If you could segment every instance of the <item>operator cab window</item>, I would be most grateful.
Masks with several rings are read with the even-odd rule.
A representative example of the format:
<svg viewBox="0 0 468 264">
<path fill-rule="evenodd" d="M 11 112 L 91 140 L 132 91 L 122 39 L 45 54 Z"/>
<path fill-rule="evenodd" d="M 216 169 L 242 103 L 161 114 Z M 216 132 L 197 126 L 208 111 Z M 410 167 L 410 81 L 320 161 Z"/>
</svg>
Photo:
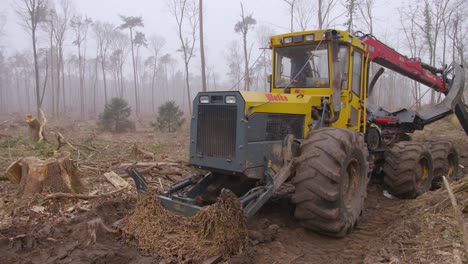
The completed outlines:
<svg viewBox="0 0 468 264">
<path fill-rule="evenodd" d="M 360 96 L 361 85 L 362 65 L 362 53 L 358 52 L 359 51 L 354 51 L 353 62 L 353 75 L 352 86 L 352 90 L 356 95 Z"/>
<path fill-rule="evenodd" d="M 348 89 L 348 76 L 349 68 L 348 70 L 349 51 L 349 47 L 347 46 L 341 45 L 340 48 L 338 58 L 339 56 L 339 61 L 341 74 L 340 79 L 341 79 L 340 86 L 341 84 L 341 89 L 344 90 Z"/>
<path fill-rule="evenodd" d="M 276 48 L 275 61 L 276 65 L 275 84 L 276 88 L 296 87 L 301 88 L 326 88 L 330 87 L 329 68 L 328 43 L 322 43 L 319 45 L 310 45 Z"/>
</svg>

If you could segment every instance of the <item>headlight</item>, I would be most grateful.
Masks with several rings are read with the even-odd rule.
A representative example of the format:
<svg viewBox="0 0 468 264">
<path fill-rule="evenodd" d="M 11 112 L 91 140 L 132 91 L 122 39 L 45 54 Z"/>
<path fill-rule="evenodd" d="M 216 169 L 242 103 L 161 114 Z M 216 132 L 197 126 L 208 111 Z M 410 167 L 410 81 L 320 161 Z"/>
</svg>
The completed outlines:
<svg viewBox="0 0 468 264">
<path fill-rule="evenodd" d="M 226 104 L 236 104 L 236 96 L 226 96 L 225 99 Z"/>
<path fill-rule="evenodd" d="M 210 103 L 210 99 L 209 96 L 200 96 L 199 98 L 199 102 L 202 104 L 208 104 Z"/>
<path fill-rule="evenodd" d="M 291 44 L 292 42 L 292 37 L 287 37 L 283 39 L 284 44 Z"/>
<path fill-rule="evenodd" d="M 311 35 L 305 35 L 304 38 L 305 41 L 314 41 L 315 37 L 314 39 L 314 34 L 309 34 Z"/>
</svg>

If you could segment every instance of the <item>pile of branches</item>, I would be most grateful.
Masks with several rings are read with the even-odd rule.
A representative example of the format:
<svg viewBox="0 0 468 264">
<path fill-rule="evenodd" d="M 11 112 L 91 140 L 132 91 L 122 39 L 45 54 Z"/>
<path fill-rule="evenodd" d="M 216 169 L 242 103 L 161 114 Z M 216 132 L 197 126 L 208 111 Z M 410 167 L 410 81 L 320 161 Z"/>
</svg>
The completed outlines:
<svg viewBox="0 0 468 264">
<path fill-rule="evenodd" d="M 224 192 L 220 196 L 216 204 L 202 208 L 195 216 L 188 218 L 169 212 L 161 206 L 156 194 L 152 194 L 139 201 L 134 213 L 125 220 L 122 229 L 127 238 L 135 243 L 141 249 L 158 255 L 164 258 L 175 259 L 180 263 L 199 263 L 211 257 L 221 256 L 225 258 L 232 255 L 245 253 L 248 242 L 248 233 L 244 213 L 240 203 L 236 196 L 229 192 Z"/>
<path fill-rule="evenodd" d="M 446 188 L 443 187 L 433 192 L 429 192 L 425 194 L 418 199 L 414 201 L 413 205 L 415 209 L 416 208 L 427 209 L 427 205 L 435 213 L 447 212 L 452 210 L 450 197 Z M 459 180 L 450 184 L 452 190 L 455 198 L 456 198 L 459 208 L 464 214 L 468 214 L 468 175 Z M 426 202 L 421 204 L 421 201 Z"/>
</svg>

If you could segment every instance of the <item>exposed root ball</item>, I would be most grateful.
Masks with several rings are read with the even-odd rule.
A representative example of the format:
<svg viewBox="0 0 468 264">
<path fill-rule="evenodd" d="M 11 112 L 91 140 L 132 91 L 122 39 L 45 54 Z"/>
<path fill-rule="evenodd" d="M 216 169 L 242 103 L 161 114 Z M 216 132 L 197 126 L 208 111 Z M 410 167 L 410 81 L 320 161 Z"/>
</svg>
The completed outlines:
<svg viewBox="0 0 468 264">
<path fill-rule="evenodd" d="M 164 209 L 160 204 L 156 194 L 149 195 L 138 203 L 135 212 L 126 219 L 123 229 L 124 233 L 135 240 L 139 248 L 149 251 L 165 258 L 176 258 L 180 262 L 193 262 L 198 263 L 210 257 L 219 255 L 226 256 L 242 253 L 246 248 L 248 241 L 248 235 L 243 210 L 236 196 L 229 192 L 224 192 L 219 198 L 217 203 L 204 208 L 193 217 L 188 218 L 174 214 Z"/>
</svg>

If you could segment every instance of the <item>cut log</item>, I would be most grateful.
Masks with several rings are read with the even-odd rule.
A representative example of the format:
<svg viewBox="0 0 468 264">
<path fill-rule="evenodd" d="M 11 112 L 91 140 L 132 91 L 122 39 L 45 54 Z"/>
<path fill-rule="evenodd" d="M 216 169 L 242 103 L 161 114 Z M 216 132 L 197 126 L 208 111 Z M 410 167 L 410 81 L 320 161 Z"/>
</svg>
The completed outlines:
<svg viewBox="0 0 468 264">
<path fill-rule="evenodd" d="M 139 162 L 137 163 L 123 163 L 119 166 L 122 168 L 133 166 L 138 167 L 152 167 L 169 166 L 175 166 L 179 167 L 182 165 L 178 163 L 160 162 Z"/>
<path fill-rule="evenodd" d="M 118 189 L 131 187 L 129 186 L 131 185 L 117 174 L 115 172 L 111 171 L 112 172 L 104 173 L 104 177 L 115 187 Z"/>
<path fill-rule="evenodd" d="M 71 158 L 69 152 L 63 152 L 58 154 L 55 158 L 43 159 L 36 157 L 30 157 L 24 158 L 16 162 L 9 166 L 6 173 L 9 179 L 14 183 L 19 184 L 19 193 L 27 195 L 29 194 L 40 193 L 44 191 L 71 193 L 79 193 L 83 187 L 77 173 L 77 171 Z"/>
<path fill-rule="evenodd" d="M 133 144 L 131 148 L 132 150 L 133 155 L 135 155 L 137 157 L 141 156 L 145 159 L 150 159 L 154 160 L 155 156 L 154 153 L 152 153 L 141 148 L 135 143 L 136 144 Z"/>
</svg>

